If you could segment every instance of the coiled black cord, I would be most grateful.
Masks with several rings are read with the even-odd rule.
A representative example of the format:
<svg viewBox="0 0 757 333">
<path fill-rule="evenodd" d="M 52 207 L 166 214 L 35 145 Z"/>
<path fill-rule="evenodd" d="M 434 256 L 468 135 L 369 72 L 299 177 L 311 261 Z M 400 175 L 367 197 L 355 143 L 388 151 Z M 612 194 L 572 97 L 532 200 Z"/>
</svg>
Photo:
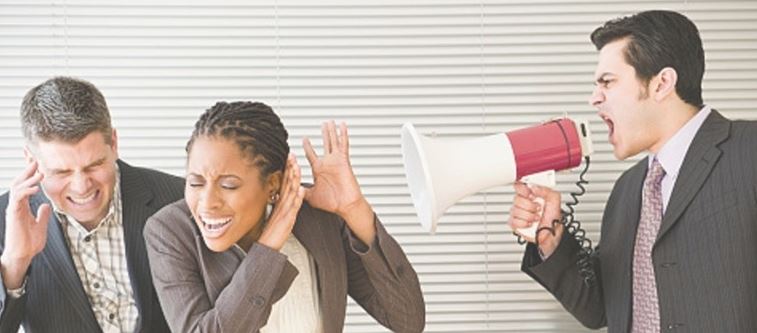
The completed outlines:
<svg viewBox="0 0 757 333">
<path fill-rule="evenodd" d="M 535 236 L 535 241 L 538 249 L 538 236 L 542 231 L 547 231 L 554 236 L 556 235 L 555 227 L 559 223 L 563 225 L 566 230 L 578 243 L 581 249 L 579 252 L 579 258 L 577 263 L 579 272 L 584 282 L 588 286 L 592 286 L 596 281 L 596 275 L 591 260 L 594 250 L 592 241 L 586 236 L 586 232 L 581 226 L 581 222 L 574 217 L 575 210 L 574 208 L 579 202 L 578 198 L 586 193 L 585 185 L 589 182 L 584 178 L 587 172 L 590 164 L 590 159 L 587 155 L 585 158 L 585 167 L 580 174 L 576 185 L 580 191 L 569 193 L 573 201 L 566 203 L 567 210 L 561 209 L 561 219 L 552 221 L 551 226 L 543 226 L 537 229 Z M 522 245 L 527 242 L 519 234 L 515 233 L 518 243 Z"/>
<path fill-rule="evenodd" d="M 587 236 L 585 231 L 581 226 L 581 222 L 575 219 L 574 212 L 575 214 L 574 206 L 579 203 L 578 197 L 586 193 L 585 186 L 589 182 L 584 178 L 590 163 L 590 158 L 586 155 L 585 160 L 586 166 L 579 176 L 579 180 L 576 184 L 580 191 L 570 193 L 573 201 L 566 204 L 568 211 L 562 210 L 561 218 L 561 222 L 578 243 L 580 247 L 578 265 L 579 273 L 587 286 L 592 286 L 596 280 L 596 276 L 591 261 L 591 257 L 594 251 L 593 243 Z"/>
</svg>

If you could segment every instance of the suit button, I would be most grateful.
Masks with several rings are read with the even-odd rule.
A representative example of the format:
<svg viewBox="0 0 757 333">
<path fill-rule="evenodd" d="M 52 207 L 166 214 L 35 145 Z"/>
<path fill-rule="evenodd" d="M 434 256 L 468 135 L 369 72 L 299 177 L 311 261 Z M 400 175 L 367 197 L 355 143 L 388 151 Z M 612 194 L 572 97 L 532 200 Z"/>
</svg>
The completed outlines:
<svg viewBox="0 0 757 333">
<path fill-rule="evenodd" d="M 684 326 L 682 323 L 672 323 L 667 326 L 667 330 L 675 330 L 677 328 Z"/>
<path fill-rule="evenodd" d="M 661 266 L 663 268 L 670 268 L 677 265 L 677 263 L 673 262 L 669 262 L 665 263 L 662 263 Z"/>
<path fill-rule="evenodd" d="M 400 265 L 402 266 L 397 266 L 396 268 L 396 272 L 398 276 L 403 276 L 404 274 L 404 266 Z"/>
<path fill-rule="evenodd" d="M 265 302 L 264 298 L 260 296 L 255 296 L 254 298 L 253 296 L 252 303 L 256 306 L 262 306 Z"/>
</svg>

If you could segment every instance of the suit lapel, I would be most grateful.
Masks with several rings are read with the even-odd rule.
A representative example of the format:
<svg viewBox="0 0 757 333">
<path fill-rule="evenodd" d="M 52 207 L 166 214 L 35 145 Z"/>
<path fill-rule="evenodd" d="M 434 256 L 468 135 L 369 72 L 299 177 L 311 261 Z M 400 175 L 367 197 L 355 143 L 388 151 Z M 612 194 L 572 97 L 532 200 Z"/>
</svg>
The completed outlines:
<svg viewBox="0 0 757 333">
<path fill-rule="evenodd" d="M 41 258 L 47 267 L 50 273 L 56 276 L 56 279 L 61 286 L 60 291 L 71 304 L 71 309 L 80 316 L 79 323 L 86 328 L 86 332 L 99 332 L 100 328 L 93 312 L 88 298 L 85 293 L 79 276 L 74 266 L 61 225 L 56 214 L 52 214 L 48 222 L 47 241 L 44 249 L 41 254 Z M 37 207 L 42 203 L 48 200 L 42 199 L 37 204 L 32 206 L 32 211 L 36 211 Z"/>
<path fill-rule="evenodd" d="M 660 229 L 657 236 L 657 243 L 678 221 L 708 177 L 719 158 L 722 152 L 717 146 L 728 137 L 730 130 L 730 122 L 716 111 L 713 110 L 695 136 L 682 163 L 668 206 L 662 220 Z"/>
<path fill-rule="evenodd" d="M 319 298 L 322 314 L 324 332 L 335 332 L 340 331 L 342 327 L 333 327 L 336 323 L 330 319 L 339 318 L 339 311 L 343 311 L 345 305 L 337 303 L 339 298 L 332 296 L 341 294 L 338 289 L 346 287 L 346 282 L 339 282 L 343 277 L 338 270 L 340 264 L 336 261 L 340 258 L 344 258 L 344 254 L 338 253 L 334 246 L 342 247 L 340 237 L 327 236 L 331 233 L 338 232 L 338 230 L 323 230 L 328 227 L 328 221 L 318 221 L 314 214 L 314 210 L 304 202 L 293 230 L 293 233 L 314 259 L 318 280 Z M 301 275 L 308 272 L 300 272 Z"/>
<path fill-rule="evenodd" d="M 134 296 L 140 315 L 141 314 L 137 328 L 141 328 L 142 324 L 150 321 L 143 317 L 149 317 L 156 309 L 152 309 L 152 290 L 151 277 L 143 234 L 143 228 L 152 211 L 148 206 L 154 195 L 149 189 L 150 188 L 133 168 L 119 160 L 120 183 L 122 207 L 122 218 L 127 267 Z"/>
<path fill-rule="evenodd" d="M 622 282 L 620 286 L 623 293 L 624 307 L 626 309 L 619 313 L 628 313 L 627 323 L 620 325 L 630 330 L 631 321 L 632 291 L 632 271 L 634 247 L 640 216 L 643 184 L 647 169 L 647 157 L 639 162 L 630 170 L 628 176 L 628 184 L 623 190 L 615 204 L 625 208 L 620 208 L 625 214 L 617 227 L 617 231 L 612 239 L 618 241 L 620 247 L 617 253 L 623 259 L 618 263 L 622 268 L 622 272 L 629 272 L 621 274 Z"/>
<path fill-rule="evenodd" d="M 627 194 L 622 196 L 622 200 L 619 204 L 627 207 L 624 218 L 625 220 L 620 226 L 621 231 L 619 235 L 632 235 L 635 237 L 618 237 L 627 241 L 623 244 L 626 248 L 622 250 L 630 250 L 628 259 L 632 258 L 632 254 L 637 230 L 640 217 L 642 199 L 643 183 L 647 172 L 648 158 L 644 158 L 630 171 L 629 178 L 629 186 L 623 191 Z"/>
<path fill-rule="evenodd" d="M 205 243 L 198 229 L 194 235 L 195 248 L 200 257 L 198 260 L 201 272 L 203 273 L 206 280 L 206 288 L 210 302 L 214 305 L 220 294 L 229 284 L 234 276 L 244 258 L 244 255 L 236 255 L 233 249 L 222 252 L 216 252 L 210 251 Z"/>
</svg>

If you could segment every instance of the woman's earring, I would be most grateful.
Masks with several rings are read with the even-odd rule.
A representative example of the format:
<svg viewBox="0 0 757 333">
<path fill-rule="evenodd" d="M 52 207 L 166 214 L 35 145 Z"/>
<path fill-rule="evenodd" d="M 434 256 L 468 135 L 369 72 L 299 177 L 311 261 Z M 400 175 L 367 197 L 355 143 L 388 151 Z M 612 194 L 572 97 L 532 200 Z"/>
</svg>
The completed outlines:
<svg viewBox="0 0 757 333">
<path fill-rule="evenodd" d="M 268 199 L 268 203 L 266 206 L 265 219 L 268 220 L 272 211 L 274 204 L 278 201 L 279 197 L 279 193 L 277 192 L 272 192 L 269 197 Z"/>
<path fill-rule="evenodd" d="M 272 192 L 270 196 L 269 197 L 269 204 L 273 204 L 278 201 L 279 197 L 279 193 L 277 192 Z"/>
</svg>

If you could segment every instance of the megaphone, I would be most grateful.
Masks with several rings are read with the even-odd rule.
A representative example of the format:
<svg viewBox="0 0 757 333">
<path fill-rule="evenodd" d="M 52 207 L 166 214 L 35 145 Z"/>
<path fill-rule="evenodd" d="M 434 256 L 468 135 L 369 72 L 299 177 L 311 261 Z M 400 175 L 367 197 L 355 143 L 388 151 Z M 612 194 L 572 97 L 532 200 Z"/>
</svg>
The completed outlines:
<svg viewBox="0 0 757 333">
<path fill-rule="evenodd" d="M 464 197 L 491 187 L 510 184 L 518 180 L 553 188 L 555 184 L 555 172 L 576 167 L 581 163 L 582 157 L 590 155 L 593 150 L 587 121 L 577 123 L 569 118 L 562 118 L 534 126 L 505 133 L 461 140 L 432 138 L 419 134 L 410 122 L 403 125 L 401 135 L 403 161 L 410 191 L 416 212 L 424 229 L 432 233 L 436 231 L 438 220 L 449 207 Z M 531 228 L 519 229 L 518 234 L 533 238 L 537 227 L 535 223 Z"/>
</svg>

